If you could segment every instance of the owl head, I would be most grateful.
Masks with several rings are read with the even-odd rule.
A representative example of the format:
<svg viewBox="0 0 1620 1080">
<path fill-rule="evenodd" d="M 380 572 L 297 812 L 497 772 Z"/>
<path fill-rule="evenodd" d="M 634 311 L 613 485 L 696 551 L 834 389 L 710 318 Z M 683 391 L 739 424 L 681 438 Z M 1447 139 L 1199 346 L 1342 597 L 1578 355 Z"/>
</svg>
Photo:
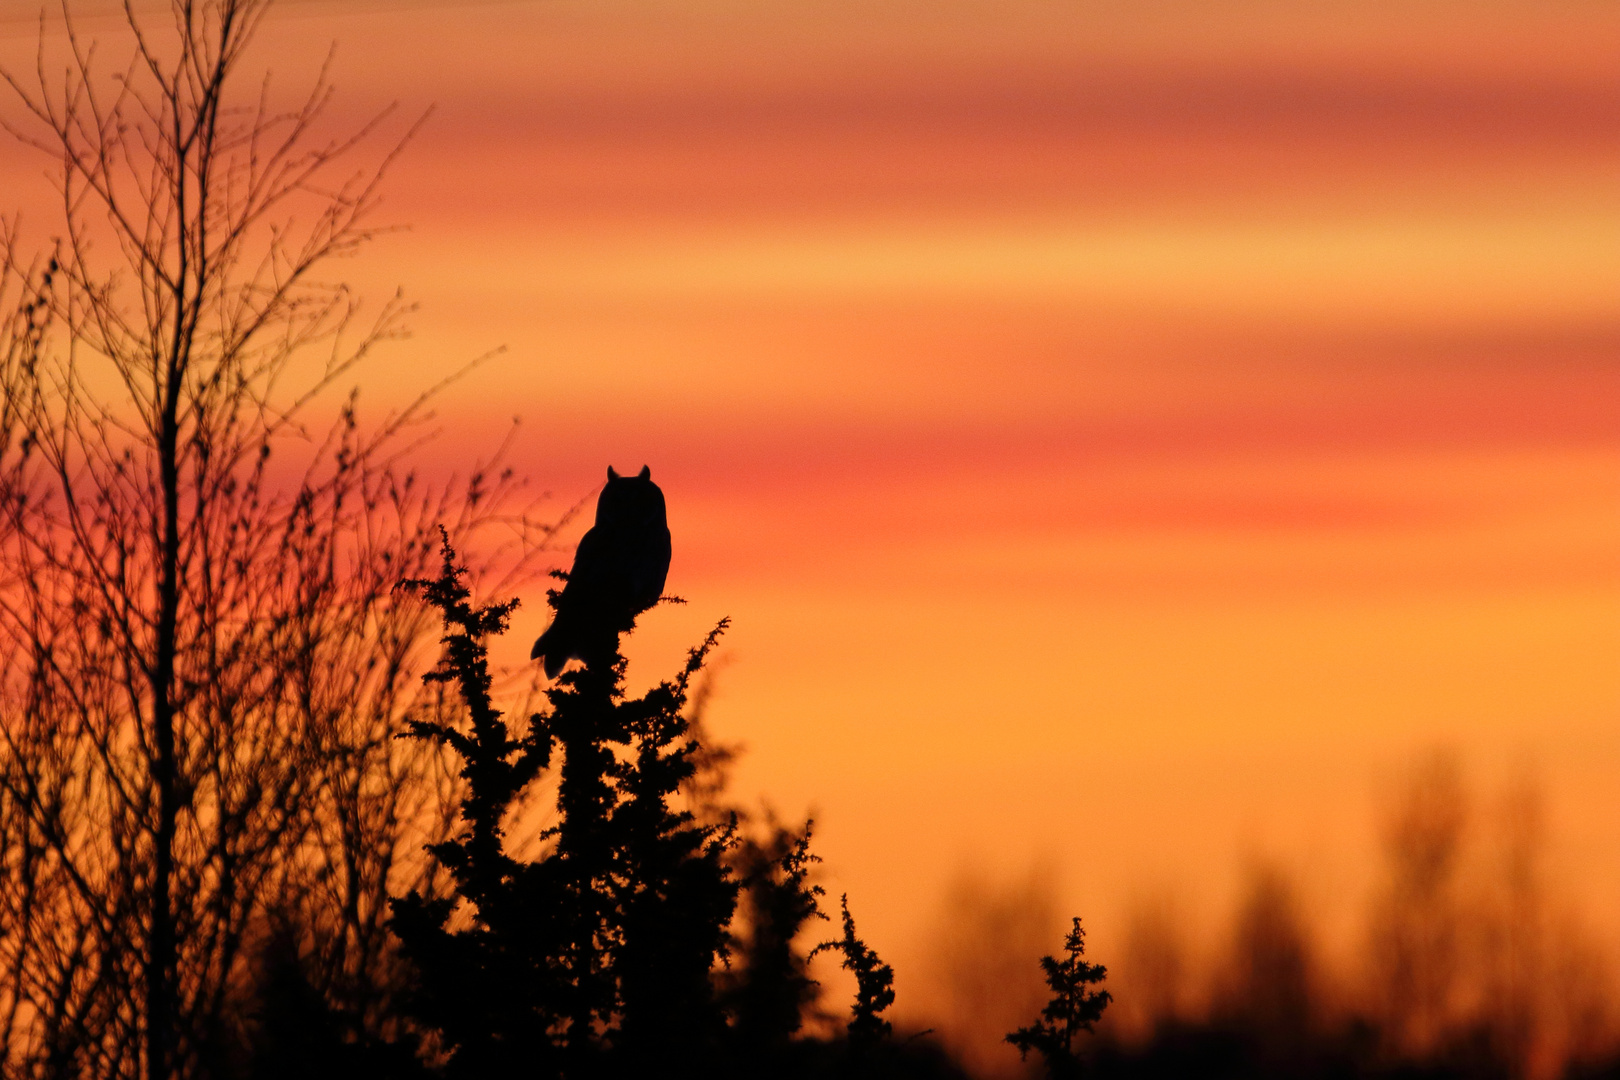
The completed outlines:
<svg viewBox="0 0 1620 1080">
<path fill-rule="evenodd" d="M 635 477 L 621 476 L 609 465 L 607 483 L 599 498 L 595 521 L 597 526 L 612 529 L 631 527 L 651 526 L 664 523 L 666 513 L 663 492 L 651 481 L 650 468 L 645 465 Z"/>
</svg>

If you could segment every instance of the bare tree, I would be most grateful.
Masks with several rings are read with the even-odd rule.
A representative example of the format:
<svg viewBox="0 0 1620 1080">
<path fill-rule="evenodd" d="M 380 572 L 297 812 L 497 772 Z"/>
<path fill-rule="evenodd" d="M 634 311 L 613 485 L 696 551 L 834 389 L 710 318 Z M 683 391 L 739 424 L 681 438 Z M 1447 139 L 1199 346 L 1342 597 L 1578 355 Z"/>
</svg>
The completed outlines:
<svg viewBox="0 0 1620 1080">
<path fill-rule="evenodd" d="M 1234 920 L 1225 970 L 1218 976 L 1212 999 L 1213 1016 L 1247 1031 L 1275 1049 L 1298 1050 L 1320 1019 L 1320 977 L 1313 934 L 1308 924 L 1295 885 L 1281 869 L 1263 864 L 1253 866 Z"/>
<path fill-rule="evenodd" d="M 1464 919 L 1459 881 L 1470 811 L 1459 764 L 1454 755 L 1437 751 L 1416 763 L 1386 817 L 1383 836 L 1388 878 L 1370 913 L 1367 952 L 1374 1010 L 1394 1051 L 1420 1057 L 1437 1052 L 1459 1023 Z"/>
<path fill-rule="evenodd" d="M 1179 897 L 1166 890 L 1136 896 L 1127 913 L 1121 963 L 1111 970 L 1120 989 L 1111 1022 L 1127 1041 L 1142 1042 L 1152 1037 L 1158 1030 L 1186 1018 L 1195 1003 L 1187 985 L 1194 967 L 1189 961 L 1191 950 L 1188 918 Z"/>
<path fill-rule="evenodd" d="M 1022 874 L 997 880 L 981 868 L 962 867 L 947 887 L 931 933 L 925 971 L 928 978 L 920 993 L 934 995 L 923 1007 L 945 1034 L 947 1045 L 978 1076 L 1010 1076 L 1023 1074 L 1004 1034 L 1040 1011 L 1049 996 L 1041 978 L 1040 958 L 1061 922 L 1055 898 L 1056 882 L 1049 866 L 1033 865 Z"/>
<path fill-rule="evenodd" d="M 375 1000 L 387 969 L 386 896 L 421 869 L 421 833 L 441 825 L 445 777 L 432 748 L 394 740 L 409 713 L 436 709 L 417 679 L 437 628 L 413 602 L 395 603 L 394 582 L 430 570 L 442 522 L 460 547 L 521 574 L 549 532 L 510 507 L 516 483 L 507 471 L 429 485 L 409 471 L 426 399 L 364 427 L 343 387 L 375 346 L 401 335 L 406 306 L 396 298 L 369 317 L 347 287 L 321 276 L 377 234 L 378 186 L 404 138 L 375 149 L 385 116 L 342 138 L 323 135 L 331 90 L 325 71 L 291 108 L 277 108 L 268 80 L 244 97 L 236 92 L 246 50 L 270 0 L 176 0 L 145 20 L 129 5 L 130 62 L 108 79 L 69 19 L 65 76 L 47 78 L 46 42 L 33 80 L 5 74 L 22 107 L 10 131 L 55 164 L 63 230 L 52 252 L 30 257 L 11 222 L 0 236 L 0 297 L 13 313 L 0 332 L 0 975 L 0 1053 L 6 1075 L 170 1078 L 219 1074 L 236 1043 L 253 950 L 275 922 L 297 926 L 320 988 L 360 1024 L 380 1022 Z M 468 534 L 503 526 L 506 546 Z"/>
</svg>

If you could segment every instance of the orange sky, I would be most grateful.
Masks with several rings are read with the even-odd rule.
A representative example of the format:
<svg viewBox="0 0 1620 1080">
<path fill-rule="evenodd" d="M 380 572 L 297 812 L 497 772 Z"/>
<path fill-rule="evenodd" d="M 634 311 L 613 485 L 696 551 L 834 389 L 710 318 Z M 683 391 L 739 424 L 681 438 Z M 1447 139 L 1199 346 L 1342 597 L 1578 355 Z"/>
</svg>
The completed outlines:
<svg viewBox="0 0 1620 1080">
<path fill-rule="evenodd" d="M 831 892 L 847 889 L 866 933 L 905 972 L 923 948 L 942 883 L 966 864 L 1013 875 L 1045 860 L 1104 962 L 1132 892 L 1171 887 L 1213 917 L 1243 859 L 1272 857 L 1296 871 L 1329 918 L 1349 918 L 1367 882 L 1376 785 L 1420 748 L 1449 743 L 1489 782 L 1529 763 L 1548 786 L 1560 871 L 1605 915 L 1620 904 L 1620 8 L 1599 0 L 1344 2 L 1012 0 L 555 0 L 461 5 L 379 0 L 287 0 L 258 56 L 293 86 L 334 39 L 343 109 L 355 117 L 386 101 L 437 111 L 389 184 L 388 214 L 413 229 L 381 241 L 351 274 L 379 299 L 398 284 L 422 304 L 415 338 L 374 362 L 365 393 L 384 403 L 498 344 L 509 349 L 443 398 L 444 453 L 472 456 L 521 414 L 518 463 L 564 505 L 590 493 L 605 465 L 650 466 L 668 496 L 676 552 L 669 587 L 692 602 L 648 616 L 636 651 L 650 680 L 722 614 L 734 617 L 712 725 L 749 748 L 737 784 L 792 815 L 815 809 Z M 27 25 L 0 22 L 6 57 L 32 54 Z M 543 624 L 533 603 L 515 621 L 524 644 Z M 7 186 L 26 173 L 7 151 Z"/>
</svg>

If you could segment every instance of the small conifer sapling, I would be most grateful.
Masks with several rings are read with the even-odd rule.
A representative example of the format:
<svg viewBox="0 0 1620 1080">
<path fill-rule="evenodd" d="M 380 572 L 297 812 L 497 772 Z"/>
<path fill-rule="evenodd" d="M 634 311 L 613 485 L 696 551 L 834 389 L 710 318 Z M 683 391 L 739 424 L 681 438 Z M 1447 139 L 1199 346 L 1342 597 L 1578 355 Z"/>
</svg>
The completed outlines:
<svg viewBox="0 0 1620 1080">
<path fill-rule="evenodd" d="M 1092 989 L 1106 978 L 1106 967 L 1084 961 L 1084 934 L 1080 918 L 1076 917 L 1065 941 L 1066 956 L 1061 960 L 1047 955 L 1040 960 L 1052 997 L 1035 1024 L 1022 1028 L 1006 1036 L 1006 1041 L 1017 1047 L 1024 1058 L 1033 1049 L 1041 1054 L 1052 1078 L 1068 1078 L 1080 1075 L 1080 1065 L 1074 1044 L 1081 1033 L 1091 1031 L 1112 998 L 1107 990 Z"/>
<path fill-rule="evenodd" d="M 852 972 L 857 982 L 856 997 L 847 1029 L 851 1056 L 863 1057 L 880 1045 L 891 1034 L 892 1026 L 881 1015 L 895 1000 L 892 967 L 881 961 L 878 955 L 858 934 L 844 893 L 841 899 L 843 937 L 818 946 L 811 955 L 824 950 L 840 952 L 843 956 L 842 967 Z"/>
</svg>

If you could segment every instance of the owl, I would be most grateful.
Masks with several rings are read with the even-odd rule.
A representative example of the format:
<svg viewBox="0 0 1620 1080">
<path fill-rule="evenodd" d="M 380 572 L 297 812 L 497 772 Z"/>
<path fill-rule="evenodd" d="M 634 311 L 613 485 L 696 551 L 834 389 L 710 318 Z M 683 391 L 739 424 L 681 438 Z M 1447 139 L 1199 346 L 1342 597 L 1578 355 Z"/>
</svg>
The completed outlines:
<svg viewBox="0 0 1620 1080">
<path fill-rule="evenodd" d="M 593 527 L 581 538 L 567 582 L 554 602 L 555 618 L 533 646 L 530 659 L 542 659 L 547 678 L 555 678 L 569 660 L 610 644 L 618 634 L 632 628 L 636 616 L 655 605 L 662 593 L 671 559 L 671 542 L 663 493 L 652 481 L 646 465 L 636 477 L 621 477 L 610 465 L 607 483 L 599 498 Z"/>
</svg>

